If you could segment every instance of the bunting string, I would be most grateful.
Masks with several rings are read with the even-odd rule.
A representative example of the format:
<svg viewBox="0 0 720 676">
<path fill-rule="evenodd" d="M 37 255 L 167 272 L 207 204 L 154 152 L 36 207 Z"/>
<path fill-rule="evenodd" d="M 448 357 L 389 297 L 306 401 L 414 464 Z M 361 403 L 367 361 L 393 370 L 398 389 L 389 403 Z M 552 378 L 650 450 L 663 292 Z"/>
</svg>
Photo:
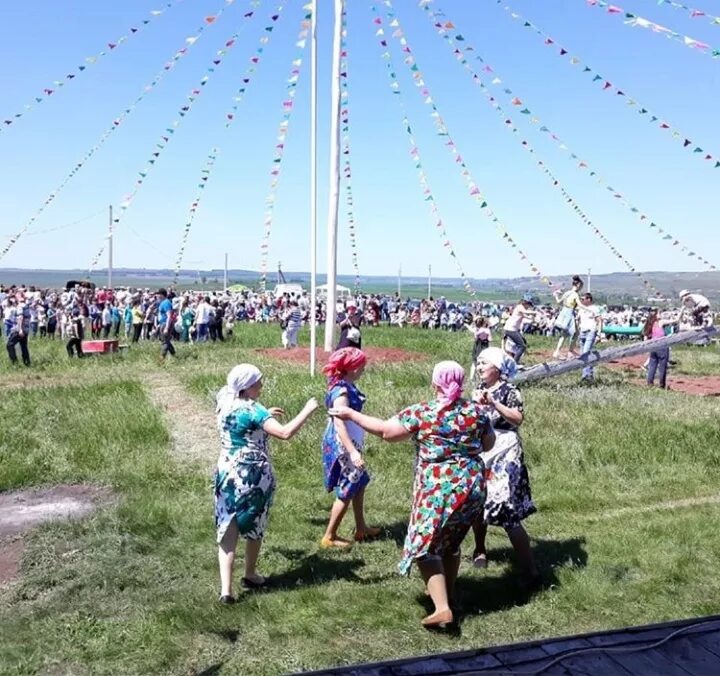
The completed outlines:
<svg viewBox="0 0 720 676">
<path fill-rule="evenodd" d="M 639 102 L 588 65 L 583 65 L 583 74 L 587 74 L 591 79 L 592 83 L 600 83 L 601 90 L 623 98 L 628 106 L 634 108 L 638 114 L 644 117 L 650 124 L 670 133 L 673 138 L 681 142 L 684 148 L 715 168 L 720 168 L 720 159 L 706 150 L 661 117 Z M 574 66 L 583 64 L 579 57 L 570 54 L 569 50 L 559 45 L 555 39 L 507 5 L 502 3 L 506 0 L 496 0 L 511 18 L 538 35 L 542 39 L 544 44 L 557 51 L 559 56 L 567 58 L 569 63 Z M 462 35 L 455 35 L 456 41 L 458 38 L 464 39 Z M 420 0 L 424 4 L 432 0 Z"/>
<path fill-rule="evenodd" d="M 391 0 L 384 0 L 388 25 L 393 28 L 392 37 L 398 40 L 405 56 L 403 60 L 410 72 L 413 81 L 425 104 L 430 106 L 432 110 L 431 115 L 439 137 L 446 139 L 444 144 L 451 154 L 455 162 L 459 167 L 470 196 L 477 202 L 483 214 L 495 224 L 503 238 L 538 279 L 549 287 L 553 286 L 551 280 L 531 261 L 526 253 L 521 249 L 516 241 L 509 233 L 506 227 L 495 214 L 474 179 L 447 127 L 436 105 L 398 20 L 394 12 Z"/>
<path fill-rule="evenodd" d="M 222 64 L 224 58 L 235 45 L 242 30 L 255 13 L 254 9 L 245 13 L 240 29 L 225 41 L 223 48 L 217 51 L 216 56 L 206 70 L 197 87 L 193 88 L 187 96 L 185 101 L 177 111 L 177 117 L 162 133 L 143 169 L 139 172 L 132 191 L 124 196 L 120 204 L 120 212 L 118 217 L 114 219 L 110 234 L 112 237 L 112 231 L 118 227 L 134 199 L 143 185 L 162 153 L 170 142 L 186 115 L 191 111 L 196 100 L 201 94 L 217 67 Z M 91 261 L 88 272 L 91 273 L 97 265 L 106 248 L 106 239 Z M 260 0 L 254 0 L 251 4 L 255 9 L 259 4 Z"/>
<path fill-rule="evenodd" d="M 418 144 L 409 122 L 401 88 L 397 78 L 396 71 L 386 38 L 382 19 L 377 12 L 377 8 L 374 4 L 371 8 L 374 15 L 373 23 L 376 27 L 375 35 L 379 38 L 379 44 L 387 72 L 392 94 L 397 97 L 402 117 L 402 123 L 408 136 L 408 141 L 410 148 L 409 154 L 417 172 L 424 201 L 427 202 L 437 231 L 441 239 L 444 248 L 446 248 L 462 280 L 464 288 L 472 297 L 476 295 L 475 289 L 466 275 L 448 235 L 423 165 Z"/>
<path fill-rule="evenodd" d="M 178 280 L 190 231 L 204 193 L 213 171 L 219 148 L 213 147 L 209 152 L 197 186 L 198 191 L 190 206 L 187 220 L 184 226 L 180 246 L 176 257 L 174 281 Z M 271 22 L 266 26 L 254 55 L 249 60 L 249 64 L 241 80 L 241 85 L 234 96 L 231 111 L 225 114 L 225 132 L 237 118 L 237 112 L 240 104 L 244 99 L 250 84 L 257 70 L 274 29 L 276 19 L 271 18 Z M 277 9 L 277 16 L 279 17 L 283 8 L 282 4 Z"/>
<path fill-rule="evenodd" d="M 469 61 L 468 56 L 482 64 L 482 71 L 495 76 L 492 81 L 510 99 L 510 103 L 520 109 L 520 113 L 526 116 L 539 132 L 547 134 L 557 146 L 574 165 L 580 171 L 589 171 L 589 176 L 593 179 L 640 220 L 665 241 L 669 242 L 689 257 L 697 260 L 710 270 L 718 270 L 715 266 L 702 256 L 684 245 L 635 206 L 621 193 L 607 183 L 588 163 L 573 152 L 561 138 L 544 124 L 522 99 L 517 96 L 512 89 L 505 86 L 492 65 L 476 52 L 473 46 L 467 43 L 465 47 L 459 47 L 453 35 L 457 30 L 456 26 L 441 9 L 431 10 L 432 1 L 424 4 L 423 9 L 438 33 L 445 41 L 455 57 L 463 66 L 491 103 L 494 104 L 495 99 Z"/>
<path fill-rule="evenodd" d="M 191 37 L 186 38 L 184 45 L 179 49 L 155 76 L 151 82 L 145 86 L 140 94 L 120 115 L 115 118 L 100 138 L 73 167 L 56 188 L 48 195 L 44 201 L 17 233 L 11 237 L 8 243 L 0 252 L 0 261 L 17 242 L 32 226 L 47 208 L 57 197 L 84 166 L 99 150 L 124 121 L 132 113 L 148 94 L 152 92 L 157 85 L 169 71 L 173 69 L 179 60 L 186 56 L 190 49 L 197 41 L 208 26 L 215 23 L 234 0 L 226 0 L 224 4 L 213 17 L 213 21 L 209 21 L 210 17 L 206 17 Z"/>
<path fill-rule="evenodd" d="M 341 121 L 343 165 L 343 176 L 345 183 L 346 214 L 348 226 L 353 270 L 355 275 L 354 288 L 357 293 L 360 289 L 360 276 L 357 246 L 357 225 L 355 215 L 351 160 L 349 111 L 348 68 L 347 19 L 347 13 L 344 9 L 342 18 L 340 76 L 341 80 Z"/>
<path fill-rule="evenodd" d="M 113 52 L 131 37 L 139 32 L 158 17 L 164 14 L 181 0 L 173 0 L 164 4 L 162 9 L 151 11 L 149 17 L 131 27 L 127 33 L 116 40 L 107 43 L 105 48 L 96 54 L 85 58 L 83 62 L 62 78 L 54 81 L 50 86 L 46 87 L 34 97 L 33 101 L 24 105 L 21 111 L 3 118 L 0 127 L 0 133 L 8 129 L 38 105 L 63 88 L 81 74 L 90 66 L 95 64 L 103 57 Z M 209 16 L 207 20 L 210 24 L 214 18 Z M 229 5 L 235 0 L 227 0 Z"/>
<path fill-rule="evenodd" d="M 310 30 L 312 14 L 310 12 L 312 5 L 308 4 L 303 7 L 305 13 L 296 42 L 297 51 L 293 60 L 289 76 L 286 81 L 286 92 L 282 102 L 282 115 L 276 138 L 270 174 L 270 187 L 264 203 L 265 207 L 263 222 L 264 231 L 260 249 L 260 287 L 264 293 L 266 289 L 269 245 L 277 195 L 277 189 L 280 179 L 289 125 L 294 107 L 300 73 L 303 61 L 302 57 Z"/>
<path fill-rule="evenodd" d="M 691 18 L 705 18 L 709 20 L 712 25 L 720 25 L 720 17 L 708 13 L 702 10 L 693 8 L 682 3 L 676 2 L 673 0 L 653 0 L 659 5 L 667 5 L 677 10 L 683 10 L 687 12 Z"/>
<path fill-rule="evenodd" d="M 701 41 L 679 33 L 660 24 L 656 23 L 627 11 L 620 7 L 606 2 L 603 0 L 586 0 L 586 5 L 592 7 L 604 9 L 608 14 L 624 18 L 624 24 L 633 27 L 638 27 L 650 30 L 654 33 L 665 36 L 668 39 L 679 42 L 687 47 L 699 52 L 710 55 L 713 59 L 720 57 L 720 49 L 715 48 L 708 44 Z"/>
</svg>

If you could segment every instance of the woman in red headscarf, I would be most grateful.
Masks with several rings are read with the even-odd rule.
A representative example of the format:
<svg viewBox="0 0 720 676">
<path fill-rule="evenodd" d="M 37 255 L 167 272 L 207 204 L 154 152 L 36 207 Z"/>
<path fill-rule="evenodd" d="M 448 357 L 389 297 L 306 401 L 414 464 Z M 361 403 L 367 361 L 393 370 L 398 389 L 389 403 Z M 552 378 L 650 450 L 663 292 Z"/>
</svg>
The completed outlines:
<svg viewBox="0 0 720 676">
<path fill-rule="evenodd" d="M 322 447 L 325 487 L 328 492 L 334 491 L 336 498 L 331 510 L 329 522 L 321 543 L 322 548 L 348 548 L 353 544 L 349 540 L 339 537 L 337 531 L 351 503 L 356 525 L 354 540 L 361 541 L 380 534 L 380 529 L 367 526 L 364 514 L 364 499 L 365 489 L 370 480 L 362 455 L 364 432 L 358 425 L 335 418 L 329 420 L 323 439 Z M 365 354 L 357 348 L 347 347 L 333 353 L 323 371 L 328 376 L 328 390 L 325 403 L 328 409 L 339 405 L 360 412 L 367 397 L 355 386 L 364 371 L 367 360 Z"/>
</svg>

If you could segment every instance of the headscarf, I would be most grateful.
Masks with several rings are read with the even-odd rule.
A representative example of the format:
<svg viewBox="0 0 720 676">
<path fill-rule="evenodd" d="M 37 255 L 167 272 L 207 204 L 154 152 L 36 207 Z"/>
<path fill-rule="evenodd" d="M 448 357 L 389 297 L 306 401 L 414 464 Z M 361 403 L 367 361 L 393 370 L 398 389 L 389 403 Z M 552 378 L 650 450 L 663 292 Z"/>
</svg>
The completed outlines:
<svg viewBox="0 0 720 676">
<path fill-rule="evenodd" d="M 478 361 L 485 361 L 491 364 L 497 368 L 502 378 L 509 380 L 513 378 L 517 370 L 517 365 L 514 359 L 508 355 L 501 349 L 497 347 L 488 347 L 479 354 Z"/>
<path fill-rule="evenodd" d="M 432 377 L 432 384 L 441 391 L 442 397 L 439 401 L 442 409 L 454 404 L 461 397 L 464 383 L 465 372 L 461 365 L 454 361 L 441 361 L 434 367 Z"/>
<path fill-rule="evenodd" d="M 256 384 L 262 377 L 261 371 L 254 365 L 244 363 L 235 366 L 229 373 L 227 377 L 227 389 L 236 396 L 241 392 Z"/>
<path fill-rule="evenodd" d="M 367 357 L 360 349 L 352 347 L 346 347 L 336 351 L 331 355 L 327 365 L 323 368 L 323 372 L 328 378 L 329 385 L 332 386 L 340 380 L 347 373 L 361 367 L 367 363 Z"/>
</svg>

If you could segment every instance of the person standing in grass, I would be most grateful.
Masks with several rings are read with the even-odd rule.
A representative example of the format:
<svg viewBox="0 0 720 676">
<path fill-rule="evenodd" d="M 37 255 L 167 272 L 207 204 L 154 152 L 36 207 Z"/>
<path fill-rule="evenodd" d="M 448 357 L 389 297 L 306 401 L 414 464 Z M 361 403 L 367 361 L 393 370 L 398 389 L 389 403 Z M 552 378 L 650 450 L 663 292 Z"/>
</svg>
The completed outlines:
<svg viewBox="0 0 720 676">
<path fill-rule="evenodd" d="M 562 307 L 555 321 L 554 326 L 562 332 L 553 355 L 554 359 L 564 359 L 561 355 L 561 350 L 566 337 L 568 341 L 567 354 L 565 358 L 578 356 L 573 347 L 574 340 L 577 333 L 576 320 L 576 314 L 577 308 L 580 304 L 580 298 L 579 294 L 584 285 L 582 279 L 576 274 L 572 279 L 572 285 L 571 289 L 563 293 L 559 289 L 554 292 L 555 301 Z"/>
<path fill-rule="evenodd" d="M 527 587 L 537 585 L 540 579 L 527 533 L 521 522 L 536 511 L 531 494 L 528 471 L 524 462 L 522 441 L 517 431 L 524 418 L 522 395 L 517 388 L 509 382 L 517 369 L 513 359 L 497 348 L 488 348 L 479 356 L 478 367 L 482 386 L 474 393 L 473 398 L 487 412 L 496 434 L 495 444 L 491 450 L 483 452 L 482 457 L 487 469 L 487 497 L 483 513 L 473 524 L 475 540 L 474 565 L 479 568 L 487 567 L 487 554 L 485 542 L 488 524 L 504 528 L 519 560 L 524 572 L 523 584 Z"/>
<path fill-rule="evenodd" d="M 579 344 L 582 350 L 581 354 L 584 355 L 588 354 L 592 351 L 598 336 L 602 331 L 603 323 L 602 310 L 593 304 L 593 297 L 591 293 L 587 292 L 581 298 L 581 303 L 578 307 L 579 333 Z M 594 380 L 594 370 L 592 366 L 587 366 L 583 369 L 581 381 L 591 384 Z"/>
<path fill-rule="evenodd" d="M 72 358 L 76 353 L 78 358 L 83 358 L 84 354 L 82 350 L 82 341 L 84 338 L 84 323 L 82 318 L 78 309 L 74 309 L 70 314 L 68 330 L 68 341 L 66 345 L 66 349 L 69 357 Z"/>
<path fill-rule="evenodd" d="M 670 347 L 661 347 L 650 352 L 649 359 L 647 363 L 647 385 L 651 387 L 654 386 L 655 377 L 657 373 L 659 387 L 663 389 L 667 388 L 666 378 L 667 374 L 667 369 L 670 356 Z M 643 336 L 645 340 L 650 340 L 665 337 L 665 327 L 676 323 L 671 320 L 661 320 L 657 309 L 652 309 L 647 318 L 643 328 Z"/>
<path fill-rule="evenodd" d="M 234 559 L 239 535 L 246 540 L 243 585 L 247 589 L 261 588 L 265 583 L 265 578 L 257 573 L 257 562 L 276 485 L 275 477 L 269 454 L 268 437 L 288 440 L 298 432 L 318 406 L 316 399 L 308 400 L 301 412 L 287 424 L 281 425 L 277 419 L 284 414 L 282 408 L 272 407 L 268 409 L 257 401 L 263 388 L 262 374 L 257 367 L 249 364 L 239 364 L 228 373 L 227 385 L 218 392 L 216 413 L 222 446 L 215 474 L 215 518 L 221 586 L 220 603 L 228 604 L 236 602 L 232 592 Z"/>
<path fill-rule="evenodd" d="M 16 351 L 16 345 L 19 345 L 22 359 L 24 365 L 29 367 L 31 363 L 30 355 L 28 347 L 28 336 L 30 316 L 29 307 L 23 300 L 18 302 L 12 317 L 12 324 L 9 329 L 6 347 L 10 361 L 15 365 L 18 361 Z"/>
<path fill-rule="evenodd" d="M 171 341 L 174 335 L 176 316 L 172 300 L 168 297 L 168 293 L 164 288 L 160 288 L 157 293 L 157 311 L 158 331 L 160 339 L 162 343 L 161 352 L 162 359 L 166 358 L 168 353 L 174 357 L 176 353 Z"/>
<path fill-rule="evenodd" d="M 451 607 L 460 561 L 460 545 L 474 522 L 482 517 L 485 498 L 484 465 L 481 454 L 493 448 L 495 436 L 490 422 L 481 405 L 462 397 L 465 374 L 463 368 L 453 360 L 437 363 L 433 371 L 432 380 L 435 396 L 432 400 L 407 407 L 391 419 L 383 421 L 338 403 L 329 413 L 335 418 L 355 423 L 364 430 L 391 442 L 414 440 L 417 452 L 412 511 L 399 569 L 401 574 L 409 574 L 412 564 L 417 564 L 435 608 L 434 612 L 423 619 L 421 624 L 428 629 L 445 629 L 454 622 Z"/>
<path fill-rule="evenodd" d="M 370 481 L 362 454 L 364 443 L 364 431 L 353 422 L 347 423 L 340 419 L 329 419 L 322 443 L 322 453 L 325 489 L 329 492 L 335 491 L 335 498 L 326 530 L 321 540 L 321 548 L 350 548 L 353 542 L 338 535 L 338 530 L 348 509 L 352 505 L 355 522 L 355 542 L 380 535 L 380 529 L 368 526 L 364 514 L 364 502 L 365 490 Z M 328 389 L 325 402 L 328 409 L 339 406 L 348 407 L 360 412 L 367 398 L 358 388 L 356 383 L 362 375 L 367 362 L 365 354 L 357 348 L 347 347 L 334 351 L 323 371 L 328 378 Z"/>
</svg>

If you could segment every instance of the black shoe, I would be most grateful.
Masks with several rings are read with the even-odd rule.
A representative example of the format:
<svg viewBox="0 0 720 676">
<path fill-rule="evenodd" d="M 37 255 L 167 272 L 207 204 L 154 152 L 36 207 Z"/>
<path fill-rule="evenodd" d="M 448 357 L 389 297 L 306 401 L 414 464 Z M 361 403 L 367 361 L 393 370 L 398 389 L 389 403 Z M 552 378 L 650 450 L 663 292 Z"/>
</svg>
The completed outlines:
<svg viewBox="0 0 720 676">
<path fill-rule="evenodd" d="M 241 580 L 241 585 L 244 589 L 249 590 L 256 590 L 263 589 L 267 583 L 267 578 L 262 582 L 256 582 L 248 578 L 244 577 Z"/>
<path fill-rule="evenodd" d="M 219 603 L 223 604 L 224 605 L 231 605 L 236 603 L 236 598 L 231 595 L 223 595 L 219 597 Z"/>
</svg>

